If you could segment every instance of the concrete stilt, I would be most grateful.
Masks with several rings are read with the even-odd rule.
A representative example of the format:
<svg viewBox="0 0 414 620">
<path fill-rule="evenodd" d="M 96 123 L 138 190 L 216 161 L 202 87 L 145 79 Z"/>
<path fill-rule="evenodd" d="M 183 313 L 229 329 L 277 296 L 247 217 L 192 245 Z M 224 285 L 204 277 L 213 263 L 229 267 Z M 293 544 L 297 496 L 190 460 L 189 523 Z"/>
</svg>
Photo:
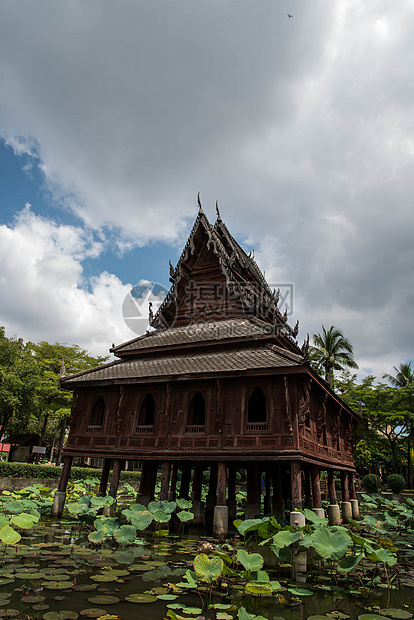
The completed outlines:
<svg viewBox="0 0 414 620">
<path fill-rule="evenodd" d="M 260 515 L 261 510 L 260 509 L 260 505 L 254 505 L 246 504 L 245 507 L 245 519 L 253 519 Z"/>
<path fill-rule="evenodd" d="M 352 506 L 350 501 L 343 501 L 342 504 L 342 518 L 344 523 L 348 523 L 349 522 L 349 518 L 352 518 Z"/>
<path fill-rule="evenodd" d="M 313 508 L 313 512 L 319 517 L 321 518 L 325 518 L 325 510 L 322 508 Z"/>
<path fill-rule="evenodd" d="M 51 511 L 51 517 L 59 518 L 62 516 L 65 503 L 66 496 L 66 492 L 64 492 L 56 491 L 54 495 L 53 503 Z"/>
<path fill-rule="evenodd" d="M 221 538 L 226 536 L 228 532 L 228 506 L 215 506 L 214 510 L 213 525 L 213 535 L 217 537 Z"/>
<path fill-rule="evenodd" d="M 191 524 L 196 525 L 203 525 L 205 520 L 204 503 L 204 502 L 196 500 L 195 500 L 191 509 L 195 517 L 191 520 Z"/>
<path fill-rule="evenodd" d="M 338 504 L 330 504 L 328 507 L 328 513 L 329 525 L 340 525 L 341 523 L 341 518 L 340 509 Z"/>
<path fill-rule="evenodd" d="M 352 499 L 350 500 L 352 511 L 352 518 L 355 519 L 360 519 L 359 504 L 357 499 Z"/>
</svg>

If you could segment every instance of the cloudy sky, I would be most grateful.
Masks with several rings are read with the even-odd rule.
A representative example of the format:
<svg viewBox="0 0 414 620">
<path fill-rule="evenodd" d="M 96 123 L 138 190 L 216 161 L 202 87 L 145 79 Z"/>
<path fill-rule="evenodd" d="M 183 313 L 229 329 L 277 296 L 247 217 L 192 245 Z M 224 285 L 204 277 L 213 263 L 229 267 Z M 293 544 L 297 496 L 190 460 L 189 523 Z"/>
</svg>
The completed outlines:
<svg viewBox="0 0 414 620">
<path fill-rule="evenodd" d="M 131 287 L 145 280 L 168 285 L 168 259 L 175 264 L 197 213 L 198 190 L 207 216 L 214 221 L 214 203 L 219 200 L 222 216 L 232 233 L 247 250 L 254 248 L 256 260 L 271 283 L 294 283 L 293 321 L 300 318 L 300 340 L 333 323 L 352 341 L 362 374 L 392 372 L 392 366 L 413 359 L 414 232 L 414 0 L 173 0 L 37 0 L 2 0 L 0 11 L 0 321 L 10 336 L 78 344 L 96 354 L 106 354 L 109 346 L 134 337 L 121 313 Z"/>
</svg>

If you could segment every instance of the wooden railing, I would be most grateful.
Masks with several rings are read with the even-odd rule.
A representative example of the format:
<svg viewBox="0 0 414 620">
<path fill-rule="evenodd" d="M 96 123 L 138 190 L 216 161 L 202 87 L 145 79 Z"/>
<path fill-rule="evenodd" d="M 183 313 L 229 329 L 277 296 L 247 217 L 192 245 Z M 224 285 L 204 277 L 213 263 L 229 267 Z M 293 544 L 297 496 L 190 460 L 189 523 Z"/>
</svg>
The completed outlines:
<svg viewBox="0 0 414 620">
<path fill-rule="evenodd" d="M 153 425 L 137 425 L 135 431 L 137 433 L 152 433 L 154 429 Z"/>
<path fill-rule="evenodd" d="M 247 426 L 247 431 L 261 432 L 268 431 L 268 423 L 266 422 L 262 422 L 258 423 L 248 423 Z"/>
<path fill-rule="evenodd" d="M 87 432 L 90 433 L 100 433 L 102 429 L 102 425 L 89 425 L 87 429 Z"/>
<path fill-rule="evenodd" d="M 185 431 L 187 433 L 204 433 L 205 431 L 205 425 L 187 425 Z"/>
</svg>

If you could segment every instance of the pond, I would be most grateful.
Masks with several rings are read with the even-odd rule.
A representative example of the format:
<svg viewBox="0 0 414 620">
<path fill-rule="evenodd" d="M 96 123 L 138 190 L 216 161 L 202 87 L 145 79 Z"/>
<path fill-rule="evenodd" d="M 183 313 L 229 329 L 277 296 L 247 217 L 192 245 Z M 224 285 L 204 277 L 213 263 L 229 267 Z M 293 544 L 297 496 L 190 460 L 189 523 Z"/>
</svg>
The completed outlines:
<svg viewBox="0 0 414 620">
<path fill-rule="evenodd" d="M 191 584 L 191 577 L 186 576 L 194 570 L 194 559 L 208 549 L 215 549 L 218 553 L 231 554 L 233 545 L 241 545 L 240 537 L 223 544 L 205 537 L 201 539 L 190 536 L 152 536 L 137 538 L 132 545 L 116 548 L 92 546 L 85 533 L 79 533 L 79 523 L 45 521 L 37 524 L 35 529 L 22 536 L 18 544 L 5 547 L 0 573 L 0 617 L 29 618 L 51 620 L 67 618 L 119 618 L 124 620 L 178 618 L 192 619 L 202 617 L 208 620 L 249 620 L 254 616 L 277 620 L 307 620 L 313 617 L 343 620 L 374 620 L 385 617 L 409 619 L 414 608 L 414 581 L 407 570 L 402 580 L 406 582 L 397 589 L 387 589 L 371 585 L 369 595 L 365 585 L 360 591 L 326 575 L 313 575 L 313 584 L 301 580 L 300 584 L 290 580 L 290 569 L 286 565 L 269 570 L 271 581 L 280 584 L 273 593 L 248 594 L 236 578 L 224 578 L 220 588 L 198 583 L 198 594 Z M 253 542 L 245 556 L 253 560 L 258 546 Z"/>
</svg>

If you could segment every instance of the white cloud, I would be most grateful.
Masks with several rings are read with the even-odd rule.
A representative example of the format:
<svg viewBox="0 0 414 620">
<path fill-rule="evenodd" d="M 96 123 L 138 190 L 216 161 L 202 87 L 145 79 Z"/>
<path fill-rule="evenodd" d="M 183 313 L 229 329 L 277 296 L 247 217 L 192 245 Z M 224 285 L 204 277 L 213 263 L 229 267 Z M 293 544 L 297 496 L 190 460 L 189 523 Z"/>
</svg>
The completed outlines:
<svg viewBox="0 0 414 620">
<path fill-rule="evenodd" d="M 130 285 L 124 285 L 115 275 L 104 272 L 86 282 L 83 275 L 82 260 L 99 255 L 102 245 L 93 241 L 91 234 L 80 228 L 56 224 L 33 214 L 28 206 L 19 214 L 12 226 L 0 225 L 0 284 L 2 291 L 0 310 L 0 323 L 4 325 L 9 336 L 15 334 L 27 340 L 65 341 L 77 344 L 96 354 L 104 355 L 113 341 L 118 343 L 132 336 L 122 320 L 122 302 L 130 289 Z"/>
<path fill-rule="evenodd" d="M 319 331 L 321 323 L 338 325 L 355 344 L 357 355 L 373 368 L 381 358 L 391 366 L 412 356 L 413 261 L 414 125 L 412 110 L 414 83 L 412 52 L 414 3 L 410 0 L 337 0 L 295 1 L 294 19 L 287 19 L 285 6 L 273 0 L 208 0 L 142 1 L 74 0 L 57 3 L 5 0 L 6 7 L 0 26 L 0 134 L 7 138 L 17 154 L 26 154 L 41 170 L 53 198 L 81 217 L 89 230 L 111 229 L 121 251 L 157 239 L 184 242 L 187 221 L 195 212 L 195 196 L 200 189 L 205 206 L 219 199 L 223 218 L 236 237 L 249 239 L 267 276 L 295 284 L 298 314 L 305 331 Z M 50 238 L 32 270 L 38 283 L 60 282 L 67 269 L 77 295 L 94 303 L 82 286 L 82 255 L 101 249 L 73 231 L 50 229 L 53 248 L 63 246 L 62 254 L 51 257 Z M 92 291 L 116 290 L 117 281 L 102 275 Z M 8 274 L 22 262 L 17 254 Z M 68 251 L 79 243 L 80 251 Z"/>
</svg>

